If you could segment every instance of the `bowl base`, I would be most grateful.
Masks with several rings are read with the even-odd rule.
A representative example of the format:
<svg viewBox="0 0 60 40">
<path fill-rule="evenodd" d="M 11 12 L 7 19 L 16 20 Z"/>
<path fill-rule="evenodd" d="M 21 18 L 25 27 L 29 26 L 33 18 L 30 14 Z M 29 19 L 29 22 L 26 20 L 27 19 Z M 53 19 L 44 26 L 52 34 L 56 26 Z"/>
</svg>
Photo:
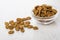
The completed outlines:
<svg viewBox="0 0 60 40">
<path fill-rule="evenodd" d="M 50 24 L 54 22 L 54 20 L 50 20 L 52 21 L 38 21 L 42 24 Z"/>
</svg>

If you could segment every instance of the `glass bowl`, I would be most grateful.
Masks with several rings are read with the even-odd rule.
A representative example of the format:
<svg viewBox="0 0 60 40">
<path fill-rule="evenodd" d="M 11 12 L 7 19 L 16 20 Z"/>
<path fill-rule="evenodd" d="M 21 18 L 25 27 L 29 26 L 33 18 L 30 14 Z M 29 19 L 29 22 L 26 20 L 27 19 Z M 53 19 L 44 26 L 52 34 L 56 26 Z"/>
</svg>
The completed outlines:
<svg viewBox="0 0 60 40">
<path fill-rule="evenodd" d="M 50 17 L 43 17 L 35 16 L 34 13 L 32 13 L 33 17 L 37 20 L 42 24 L 49 24 L 54 22 L 58 15 L 58 13 L 57 13 L 54 15 Z"/>
</svg>

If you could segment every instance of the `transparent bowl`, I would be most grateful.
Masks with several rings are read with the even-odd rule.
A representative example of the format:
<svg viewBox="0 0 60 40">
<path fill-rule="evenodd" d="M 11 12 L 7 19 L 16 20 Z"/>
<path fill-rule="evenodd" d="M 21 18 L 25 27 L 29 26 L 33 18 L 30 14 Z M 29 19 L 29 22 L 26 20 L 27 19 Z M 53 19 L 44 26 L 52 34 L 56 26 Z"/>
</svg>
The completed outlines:
<svg viewBox="0 0 60 40">
<path fill-rule="evenodd" d="M 58 15 L 58 13 L 57 13 L 54 15 L 50 17 L 43 17 L 35 16 L 33 12 L 32 14 L 36 20 L 37 20 L 42 24 L 49 24 L 54 22 Z"/>
</svg>

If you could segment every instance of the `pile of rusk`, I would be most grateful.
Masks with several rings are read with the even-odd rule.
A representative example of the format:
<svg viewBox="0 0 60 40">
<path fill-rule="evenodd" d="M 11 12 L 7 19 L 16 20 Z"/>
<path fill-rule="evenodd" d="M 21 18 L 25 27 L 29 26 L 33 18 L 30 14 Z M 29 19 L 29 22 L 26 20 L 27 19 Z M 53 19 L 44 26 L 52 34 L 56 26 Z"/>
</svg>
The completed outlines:
<svg viewBox="0 0 60 40">
<path fill-rule="evenodd" d="M 56 14 L 57 12 L 57 10 L 53 9 L 52 6 L 44 4 L 40 6 L 39 5 L 34 8 L 33 11 L 33 12 L 35 16 L 44 17 L 50 17 Z"/>
<path fill-rule="evenodd" d="M 27 20 L 31 20 L 31 17 L 28 17 L 24 18 L 17 18 L 15 22 L 12 20 L 8 22 L 5 22 L 5 26 L 7 30 L 8 29 L 11 30 L 7 33 L 11 34 L 15 33 L 14 32 L 13 28 L 14 29 L 17 31 L 25 32 L 24 28 L 33 29 L 34 30 L 38 30 L 38 27 L 36 26 L 31 25 L 30 23 L 31 22 Z"/>
</svg>

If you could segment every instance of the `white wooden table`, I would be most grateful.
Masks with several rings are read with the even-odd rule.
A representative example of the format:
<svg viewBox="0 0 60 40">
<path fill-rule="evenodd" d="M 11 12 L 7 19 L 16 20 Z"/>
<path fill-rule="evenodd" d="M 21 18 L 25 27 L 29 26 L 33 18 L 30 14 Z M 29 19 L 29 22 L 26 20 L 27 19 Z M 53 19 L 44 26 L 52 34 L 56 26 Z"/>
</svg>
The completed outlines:
<svg viewBox="0 0 60 40">
<path fill-rule="evenodd" d="M 60 12 L 59 13 L 60 7 L 60 2 L 59 4 L 60 0 L 0 0 L 0 40 L 60 40 L 60 16 L 59 18 L 60 14 L 58 17 L 55 22 L 49 25 L 42 25 L 35 20 L 32 16 L 31 14 L 32 12 L 32 8 L 33 10 L 34 6 L 42 4 L 48 4 L 54 6 L 58 11 L 59 14 Z M 11 35 L 8 34 L 8 30 L 5 29 L 4 24 L 5 21 L 14 20 L 19 17 L 28 17 L 26 16 L 31 16 L 32 17 L 31 24 L 36 25 L 39 27 L 39 30 L 35 31 L 31 29 L 25 29 L 25 33 L 17 32 L 15 30 L 15 33 Z"/>
</svg>

